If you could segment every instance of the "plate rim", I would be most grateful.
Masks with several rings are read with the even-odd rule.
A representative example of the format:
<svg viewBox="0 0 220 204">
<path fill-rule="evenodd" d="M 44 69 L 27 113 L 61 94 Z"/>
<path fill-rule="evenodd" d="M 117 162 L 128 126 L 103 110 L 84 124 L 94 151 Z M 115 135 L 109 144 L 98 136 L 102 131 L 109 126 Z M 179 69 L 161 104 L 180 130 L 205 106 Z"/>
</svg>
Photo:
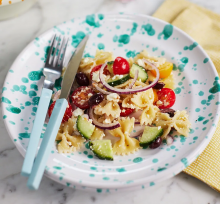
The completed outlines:
<svg viewBox="0 0 220 204">
<path fill-rule="evenodd" d="M 140 179 L 135 179 L 134 182 L 127 185 L 119 182 L 113 184 L 102 182 L 104 183 L 90 182 L 83 182 L 83 185 L 75 180 L 64 177 L 62 181 L 59 180 L 59 176 L 49 171 L 45 171 L 44 174 L 49 178 L 59 183 L 63 184 L 68 181 L 77 186 L 83 186 L 94 188 L 98 188 L 111 189 L 116 188 L 118 189 L 132 187 L 140 185 L 146 184 L 153 181 L 157 183 L 163 181 L 172 177 L 181 172 L 185 168 L 181 162 L 181 160 L 174 165 L 168 169 L 153 175 L 149 177 L 145 177 Z M 196 159 L 195 155 L 200 155 L 210 142 L 217 127 L 212 125 L 209 130 L 207 134 L 208 138 L 204 138 L 197 147 L 197 148 L 192 151 L 185 157 L 188 161 L 188 166 Z M 105 17 L 114 15 L 115 16 L 120 16 L 125 18 L 126 16 L 133 17 L 140 17 L 153 20 L 158 21 L 164 25 L 170 24 L 169 23 L 160 19 L 147 15 L 143 14 L 115 13 L 104 13 Z M 29 48 L 34 43 L 34 38 L 20 53 L 16 58 L 10 67 L 8 71 L 4 81 L 3 86 L 4 87 L 8 78 L 10 78 L 9 74 L 9 70 L 16 64 L 18 60 Z M 4 119 L 4 124 L 8 133 L 8 134 L 18 150 L 24 158 L 26 151 L 20 143 L 16 143 L 13 139 L 14 139 L 11 133 L 7 122 Z M 200 50 L 206 57 L 210 59 L 209 61 L 211 68 L 211 70 L 216 77 L 219 77 L 216 69 L 211 59 L 202 47 L 198 44 Z M 190 36 L 186 33 L 177 27 L 173 25 L 173 28 L 179 32 L 185 37 L 194 42 L 195 40 Z M 52 32 L 52 27 L 46 31 L 37 37 L 45 36 L 46 34 Z M 213 123 L 217 124 L 218 120 L 219 120 L 220 116 L 215 115 Z M 2 115 L 4 115 L 5 111 L 6 104 L 2 103 Z M 217 96 L 218 102 L 220 102 L 220 94 L 218 91 Z M 217 106 L 216 112 L 220 112 L 220 106 Z M 80 17 L 74 17 L 80 19 L 85 18 L 85 16 Z M 70 19 L 64 22 L 68 23 L 72 20 Z M 101 13 L 93 13 L 96 15 Z M 57 26 L 63 25 L 61 24 L 55 25 Z M 3 92 L 1 96 L 5 95 Z"/>
</svg>

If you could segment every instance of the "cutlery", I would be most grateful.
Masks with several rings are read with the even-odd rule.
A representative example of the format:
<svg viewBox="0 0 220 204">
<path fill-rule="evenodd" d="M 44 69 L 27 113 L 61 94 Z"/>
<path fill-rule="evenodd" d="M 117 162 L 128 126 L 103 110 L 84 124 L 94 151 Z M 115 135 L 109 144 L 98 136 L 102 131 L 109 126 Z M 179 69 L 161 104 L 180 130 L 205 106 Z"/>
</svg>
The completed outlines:
<svg viewBox="0 0 220 204">
<path fill-rule="evenodd" d="M 76 50 L 69 63 L 63 79 L 63 80 L 60 97 L 56 102 L 51 116 L 44 135 L 42 142 L 35 161 L 30 175 L 28 180 L 27 185 L 30 189 L 38 189 L 40 183 L 45 169 L 46 163 L 47 161 L 56 137 L 59 128 L 63 117 L 67 106 L 68 104 L 68 99 L 71 88 L 81 60 L 86 43 L 88 39 L 88 36 L 85 36 L 76 49 Z"/>
<path fill-rule="evenodd" d="M 56 79 L 60 78 L 62 71 L 65 53 L 68 41 L 68 39 L 65 45 L 65 39 L 63 39 L 61 45 L 59 46 L 59 41 L 60 42 L 61 42 L 61 38 L 59 37 L 54 53 L 52 53 L 53 51 L 56 40 L 56 35 L 54 35 L 48 55 L 46 61 L 43 71 L 45 78 L 42 90 L 38 107 L 31 134 L 28 146 L 23 164 L 21 172 L 22 177 L 23 176 L 29 176 L 31 172 L 34 161 L 38 146 L 40 138 L 43 125 L 46 117 L 47 111 L 52 94 L 53 89 Z M 61 54 L 61 53 L 64 48 L 63 55 L 63 57 Z M 59 52 L 58 56 L 56 57 L 55 57 L 57 52 Z M 62 56 L 62 60 L 60 58 Z M 60 47 L 59 51 L 58 49 Z"/>
</svg>

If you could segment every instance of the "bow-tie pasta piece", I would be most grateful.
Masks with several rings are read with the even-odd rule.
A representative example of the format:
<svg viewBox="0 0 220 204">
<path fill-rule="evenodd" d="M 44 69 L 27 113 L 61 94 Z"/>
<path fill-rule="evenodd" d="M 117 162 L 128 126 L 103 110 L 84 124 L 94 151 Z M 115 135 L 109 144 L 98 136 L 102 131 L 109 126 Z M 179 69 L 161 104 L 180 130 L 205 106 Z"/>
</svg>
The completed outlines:
<svg viewBox="0 0 220 204">
<path fill-rule="evenodd" d="M 61 123 L 61 124 L 56 137 L 56 140 L 62 140 L 62 136 L 65 135 L 72 135 L 72 134 L 74 130 L 74 125 L 75 125 L 74 121 L 70 118 L 67 122 L 63 123 Z"/>
<path fill-rule="evenodd" d="M 151 56 L 150 56 L 146 50 L 144 50 L 135 57 L 134 58 L 134 62 L 141 66 L 146 68 L 147 69 L 149 68 L 150 69 L 149 65 L 144 65 L 142 61 L 142 59 L 145 59 L 152 63 L 156 66 L 158 67 L 162 65 L 166 62 L 166 58 Z"/>
<path fill-rule="evenodd" d="M 99 65 L 104 63 L 108 61 L 112 61 L 114 60 L 113 53 L 111 52 L 106 52 L 102 50 L 97 50 L 96 53 L 94 60 L 95 60 L 96 65 Z"/>
<path fill-rule="evenodd" d="M 156 106 L 152 105 L 148 105 L 143 111 L 140 117 L 140 124 L 143 125 L 151 125 L 152 123 L 155 119 L 156 115 L 159 110 L 160 109 Z"/>
<path fill-rule="evenodd" d="M 84 73 L 89 74 L 91 70 L 96 64 L 94 60 L 94 58 L 93 58 L 85 57 L 87 58 L 83 58 L 80 63 L 79 70 L 80 71 Z"/>
<path fill-rule="evenodd" d="M 95 128 L 95 129 L 90 139 L 91 140 L 102 140 L 105 135 L 104 130 L 100 129 L 96 127 Z"/>
<path fill-rule="evenodd" d="M 132 108 L 132 109 L 136 108 L 141 109 L 139 108 L 131 101 L 132 97 L 132 95 L 129 95 L 125 97 L 122 102 L 122 107 L 127 108 Z"/>
<path fill-rule="evenodd" d="M 81 136 L 75 135 L 71 135 L 73 134 L 74 126 L 75 125 L 72 119 L 70 118 L 68 121 L 61 125 L 57 134 L 56 140 L 61 140 L 61 141 L 58 145 L 58 149 L 59 153 L 69 153 L 73 152 L 77 150 L 82 146 L 85 141 L 85 139 Z"/>
<path fill-rule="evenodd" d="M 70 146 L 70 144 L 67 140 L 66 136 L 63 135 L 62 138 L 61 142 L 57 145 L 58 152 L 61 153 L 71 153 L 75 151 L 75 150 L 74 146 Z"/>
<path fill-rule="evenodd" d="M 105 100 L 103 101 L 98 105 L 94 108 L 94 113 L 97 115 L 101 115 L 106 114 L 107 116 L 111 116 L 115 117 L 115 118 L 120 116 L 121 110 L 118 104 L 118 103 L 111 101 L 107 101 Z"/>
<path fill-rule="evenodd" d="M 173 118 L 174 127 L 177 131 L 179 133 L 185 136 L 188 136 L 188 134 L 190 131 L 191 124 L 188 118 L 190 116 L 188 116 L 186 111 L 184 110 L 182 111 L 176 111 L 176 112 Z"/>
<path fill-rule="evenodd" d="M 147 106 L 148 105 L 153 104 L 154 98 L 154 96 L 153 89 L 149 89 L 149 90 L 142 92 L 140 92 L 136 94 L 135 93 L 131 99 L 132 102 L 137 106 L 141 108 L 143 108 Z"/>
<path fill-rule="evenodd" d="M 120 137 L 120 140 L 115 143 L 113 147 L 113 150 L 114 154 L 119 155 L 127 155 L 133 153 L 139 149 L 140 148 L 139 143 L 139 141 L 133 138 L 130 138 L 129 136 L 134 127 L 134 123 L 135 119 L 133 118 L 124 118 L 118 120 L 121 126 L 122 127 L 117 128 L 113 130 L 109 130 L 109 133 L 116 137 Z"/>
<path fill-rule="evenodd" d="M 159 80 L 165 84 L 164 88 L 176 89 L 175 88 L 175 83 L 173 74 L 171 73 L 169 76 L 161 80 Z"/>
<path fill-rule="evenodd" d="M 161 127 L 163 130 L 163 132 L 162 139 L 166 139 L 167 136 L 171 130 L 171 129 L 173 126 L 173 122 L 172 118 L 170 118 L 169 114 L 165 113 L 158 112 L 156 115 L 156 117 L 154 123 L 157 127 Z"/>
<path fill-rule="evenodd" d="M 80 136 L 75 136 L 63 135 L 62 138 L 61 142 L 58 144 L 57 149 L 58 147 L 58 152 L 61 153 L 71 153 L 77 151 L 82 146 L 85 141 L 85 139 Z"/>
</svg>

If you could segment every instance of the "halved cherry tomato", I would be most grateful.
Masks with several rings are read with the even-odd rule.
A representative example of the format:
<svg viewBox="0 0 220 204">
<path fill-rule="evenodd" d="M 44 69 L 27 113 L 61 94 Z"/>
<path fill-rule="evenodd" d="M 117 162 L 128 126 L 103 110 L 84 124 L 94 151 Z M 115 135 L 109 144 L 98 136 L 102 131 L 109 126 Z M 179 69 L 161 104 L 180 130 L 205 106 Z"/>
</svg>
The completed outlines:
<svg viewBox="0 0 220 204">
<path fill-rule="evenodd" d="M 68 121 L 68 119 L 72 117 L 72 110 L 73 112 L 71 104 L 69 102 L 63 117 L 62 122 L 63 123 L 67 121 Z M 54 101 L 50 106 L 48 110 L 48 114 L 50 118 L 52 113 L 52 112 L 54 108 L 56 101 Z"/>
<path fill-rule="evenodd" d="M 158 97 L 158 101 L 157 104 L 160 109 L 164 109 L 172 107 L 174 105 L 176 98 L 176 96 L 173 90 L 168 88 L 164 88 L 160 90 L 157 93 Z M 162 104 L 158 104 L 159 100 L 161 103 Z"/>
<path fill-rule="evenodd" d="M 94 94 L 95 94 L 92 88 L 86 86 L 82 86 L 74 90 L 74 92 L 72 94 L 71 98 L 73 103 L 78 107 L 82 109 L 87 109 L 89 108 L 89 104 L 88 102 L 90 97 Z"/>
<path fill-rule="evenodd" d="M 113 65 L 113 71 L 114 75 L 121 75 L 128 74 L 129 72 L 129 68 L 130 70 L 129 64 L 127 60 L 121 57 L 117 57 L 114 62 Z"/>
<path fill-rule="evenodd" d="M 165 62 L 164 64 L 158 67 L 159 72 L 160 74 L 160 78 L 164 78 L 168 77 L 171 73 L 173 69 L 173 63 L 169 62 Z M 155 70 L 151 70 L 151 72 L 156 78 L 156 72 Z"/>
<path fill-rule="evenodd" d="M 120 116 L 124 117 L 129 115 L 134 112 L 134 109 L 128 108 L 126 108 L 122 107 L 121 103 L 120 106 L 121 111 Z"/>
<path fill-rule="evenodd" d="M 103 64 L 96 66 L 91 70 L 90 74 L 90 78 L 92 81 L 93 73 L 95 72 L 99 70 L 100 70 L 100 69 L 102 65 Z M 110 73 L 108 69 L 107 68 L 107 64 L 103 71 L 104 76 L 105 75 L 109 75 Z"/>
</svg>

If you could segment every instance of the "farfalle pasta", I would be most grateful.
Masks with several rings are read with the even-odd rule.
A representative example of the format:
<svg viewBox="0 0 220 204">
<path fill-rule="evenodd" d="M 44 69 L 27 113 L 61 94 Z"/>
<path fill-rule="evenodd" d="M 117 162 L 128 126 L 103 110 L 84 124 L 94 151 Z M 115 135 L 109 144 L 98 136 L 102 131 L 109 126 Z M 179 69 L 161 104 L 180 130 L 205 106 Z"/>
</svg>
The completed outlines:
<svg viewBox="0 0 220 204">
<path fill-rule="evenodd" d="M 177 131 L 179 133 L 185 136 L 189 136 L 188 135 L 190 131 L 191 123 L 190 123 L 188 118 L 190 117 L 188 116 L 186 111 L 184 110 L 182 111 L 177 111 L 174 116 L 173 119 L 173 126 Z"/>
<path fill-rule="evenodd" d="M 168 115 L 170 114 L 158 112 L 155 119 L 154 123 L 157 127 L 161 127 L 163 129 L 163 133 L 162 138 L 165 139 L 166 139 L 167 136 L 171 130 L 172 126 L 173 128 L 173 123 L 172 118 Z"/>
<path fill-rule="evenodd" d="M 74 135 L 74 128 L 75 122 L 71 117 L 68 121 L 61 125 L 58 131 L 56 138 L 57 141 L 59 141 L 61 140 L 58 145 L 58 152 L 61 153 L 70 153 L 75 151 L 79 149 L 83 146 L 83 144 L 85 141 L 86 140 L 79 135 Z"/>
<path fill-rule="evenodd" d="M 94 58 L 88 57 L 82 59 L 78 71 L 78 77 L 75 84 L 79 84 L 74 89 L 70 98 L 72 103 L 67 110 L 72 108 L 72 118 L 70 112 L 64 114 L 70 118 L 61 124 L 56 139 L 58 143 L 57 146 L 59 153 L 69 153 L 79 150 L 87 141 L 91 150 L 98 158 L 102 159 L 113 160 L 113 154 L 118 155 L 128 155 L 140 150 L 143 146 L 153 148 L 156 139 L 160 137 L 165 140 L 173 128 L 181 135 L 188 136 L 189 131 L 191 126 L 187 112 L 183 109 L 182 111 L 170 109 L 175 104 L 175 94 L 173 90 L 175 87 L 174 76 L 172 72 L 173 64 L 164 58 L 152 56 L 145 50 L 139 53 L 133 58 L 125 59 L 121 57 L 114 58 L 112 52 L 108 52 L 101 50 L 97 50 Z M 58 93 L 54 95 L 54 102 L 57 99 Z M 84 79 L 84 81 L 79 80 Z"/>
<path fill-rule="evenodd" d="M 120 115 L 121 110 L 118 104 L 118 103 L 111 101 L 107 101 L 107 100 L 102 102 L 94 108 L 94 113 L 98 115 L 102 115 L 104 114 L 108 116 L 119 117 Z"/>
<path fill-rule="evenodd" d="M 182 111 L 177 111 L 174 116 L 175 117 L 170 117 L 169 114 L 165 113 L 158 112 L 157 114 L 154 122 L 157 127 L 159 127 L 163 128 L 164 131 L 162 137 L 163 138 L 165 139 L 171 130 L 171 128 L 175 128 L 176 131 L 182 135 L 186 136 L 187 137 L 190 131 L 191 124 L 188 118 L 187 112 L 184 110 Z"/>
<path fill-rule="evenodd" d="M 155 120 L 157 112 L 159 111 L 159 108 L 158 107 L 151 104 L 149 104 L 143 111 L 140 117 L 140 124 L 143 125 L 151 125 L 154 120 Z"/>
<path fill-rule="evenodd" d="M 133 153 L 139 149 L 140 148 L 138 140 L 129 137 L 129 135 L 133 129 L 134 127 L 134 123 L 135 119 L 133 118 L 123 118 L 125 119 L 120 119 L 118 120 L 121 126 L 121 127 L 109 131 L 112 135 L 116 137 L 120 137 L 120 140 L 115 143 L 113 147 L 113 150 L 114 154 L 119 155 L 127 155 Z"/>
<path fill-rule="evenodd" d="M 132 96 L 131 100 L 134 104 L 140 108 L 144 108 L 149 104 L 153 104 L 154 98 L 154 94 L 152 89 L 149 89 L 149 90 L 135 94 Z"/>
</svg>

